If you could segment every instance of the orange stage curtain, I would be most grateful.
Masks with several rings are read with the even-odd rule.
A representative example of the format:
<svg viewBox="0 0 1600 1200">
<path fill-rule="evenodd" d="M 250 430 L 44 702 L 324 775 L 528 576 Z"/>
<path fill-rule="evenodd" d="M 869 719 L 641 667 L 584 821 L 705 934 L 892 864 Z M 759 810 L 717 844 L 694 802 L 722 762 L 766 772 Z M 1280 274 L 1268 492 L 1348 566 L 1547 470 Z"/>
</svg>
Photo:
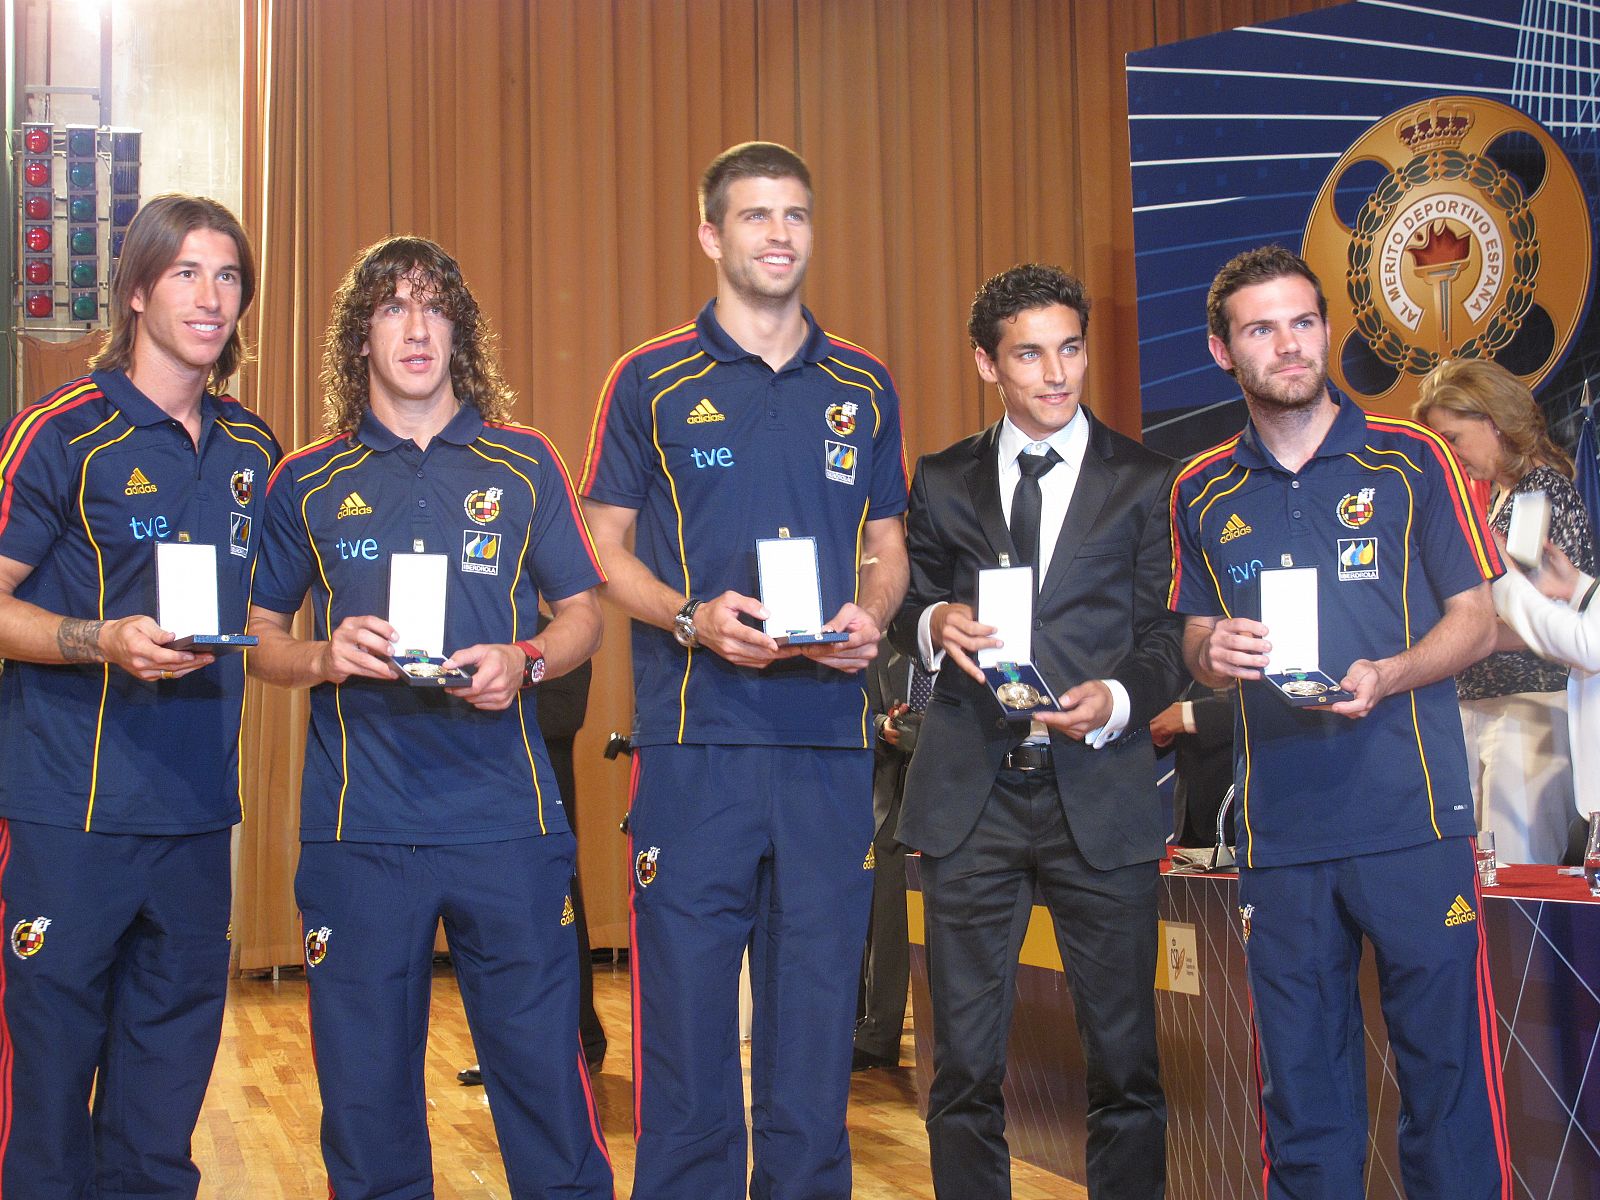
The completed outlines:
<svg viewBox="0 0 1600 1200">
<path fill-rule="evenodd" d="M 506 373 L 519 392 L 518 419 L 542 427 L 576 466 L 604 374 L 617 354 L 692 314 L 713 291 L 713 273 L 694 240 L 696 176 L 729 143 L 760 137 L 795 146 L 815 172 L 817 245 L 807 300 L 828 327 L 872 349 L 890 364 L 904 400 L 908 454 L 932 451 L 998 417 L 999 400 L 978 385 L 963 329 L 972 292 L 985 276 L 1024 259 L 1061 263 L 1083 275 L 1094 298 L 1089 380 L 1096 414 L 1127 432 L 1140 425 L 1124 54 L 1135 49 L 1326 6 L 1326 0 L 656 0 L 338 0 L 249 0 L 245 29 L 246 219 L 262 253 L 262 293 L 250 325 L 263 353 L 242 381 L 242 398 L 267 418 L 287 446 L 305 442 L 321 429 L 317 374 L 330 293 L 351 259 L 367 243 L 393 232 L 423 233 L 451 248 L 499 332 Z M 291 892 L 305 697 L 252 690 L 245 751 L 248 814 L 240 867 L 240 964 L 247 969 L 299 960 L 299 935 Z M 625 807 L 626 767 L 598 757 L 607 731 L 628 728 L 631 710 L 626 624 L 612 615 L 596 666 L 588 724 L 576 743 L 582 869 L 594 944 L 626 944 L 627 863 L 617 824 Z"/>
</svg>

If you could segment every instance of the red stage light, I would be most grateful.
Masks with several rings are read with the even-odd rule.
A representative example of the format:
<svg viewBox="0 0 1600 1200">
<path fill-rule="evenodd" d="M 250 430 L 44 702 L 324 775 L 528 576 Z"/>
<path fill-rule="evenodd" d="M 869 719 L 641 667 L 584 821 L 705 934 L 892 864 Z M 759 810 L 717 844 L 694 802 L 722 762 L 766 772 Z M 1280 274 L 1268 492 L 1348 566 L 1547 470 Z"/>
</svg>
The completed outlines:
<svg viewBox="0 0 1600 1200">
<path fill-rule="evenodd" d="M 47 318 L 53 314 L 53 300 L 49 293 L 32 293 L 27 297 L 26 308 L 28 317 L 38 319 Z"/>
<path fill-rule="evenodd" d="M 26 231 L 25 239 L 27 248 L 32 251 L 40 252 L 49 250 L 51 246 L 51 233 L 48 227 L 40 226 L 29 226 Z"/>
<path fill-rule="evenodd" d="M 25 212 L 28 219 L 33 220 L 48 220 L 51 215 L 51 201 L 49 196 L 41 195 L 28 195 L 25 202 Z"/>
<path fill-rule="evenodd" d="M 32 154 L 47 154 L 50 149 L 50 134 L 48 130 L 40 128 L 28 128 L 24 136 L 24 147 L 26 152 Z"/>
<path fill-rule="evenodd" d="M 48 161 L 27 161 L 24 170 L 26 183 L 30 186 L 39 187 L 49 186 L 50 180 L 50 166 Z"/>
<path fill-rule="evenodd" d="M 50 283 L 52 274 L 51 265 L 48 260 L 36 259 L 31 259 L 26 262 L 25 277 L 27 283 L 36 285 Z"/>
</svg>

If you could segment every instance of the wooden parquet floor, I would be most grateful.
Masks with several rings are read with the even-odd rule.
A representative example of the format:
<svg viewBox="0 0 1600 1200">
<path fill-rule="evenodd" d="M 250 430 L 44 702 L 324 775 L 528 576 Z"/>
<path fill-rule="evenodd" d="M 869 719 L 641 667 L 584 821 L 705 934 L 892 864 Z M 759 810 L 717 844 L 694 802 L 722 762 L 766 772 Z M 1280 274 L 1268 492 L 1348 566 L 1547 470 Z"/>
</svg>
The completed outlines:
<svg viewBox="0 0 1600 1200">
<path fill-rule="evenodd" d="M 304 978 L 296 971 L 279 980 L 241 979 L 231 985 L 222 1045 L 194 1142 L 194 1155 L 203 1173 L 203 1200 L 320 1200 L 328 1194 L 318 1143 L 320 1107 L 306 1026 L 307 998 Z M 460 1087 L 454 1073 L 476 1060 L 453 975 L 442 969 L 435 977 L 426 1069 L 437 1200 L 509 1200 L 483 1088 Z M 918 1117 L 911 1070 L 868 1071 L 853 1076 L 850 1119 L 856 1200 L 932 1200 L 925 1131 Z M 627 969 L 595 968 L 596 1006 L 610 1037 L 611 1051 L 594 1084 L 621 1198 L 630 1194 L 633 1170 Z M 1087 1193 L 1061 1178 L 1019 1162 L 1013 1168 L 1014 1200 L 1079 1200 Z M 913 1050 L 909 1031 L 902 1048 L 902 1062 L 911 1062 Z"/>
</svg>

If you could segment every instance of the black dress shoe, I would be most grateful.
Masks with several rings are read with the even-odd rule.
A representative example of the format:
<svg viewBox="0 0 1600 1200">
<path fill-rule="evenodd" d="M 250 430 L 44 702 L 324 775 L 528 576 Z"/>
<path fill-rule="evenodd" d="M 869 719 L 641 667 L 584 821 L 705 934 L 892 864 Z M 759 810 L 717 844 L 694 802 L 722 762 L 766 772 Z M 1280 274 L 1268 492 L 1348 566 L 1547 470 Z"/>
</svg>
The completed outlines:
<svg viewBox="0 0 1600 1200">
<path fill-rule="evenodd" d="M 852 1072 L 859 1072 L 877 1068 L 883 1068 L 890 1069 L 899 1067 L 898 1058 L 878 1055 L 871 1053 L 860 1048 L 854 1048 L 852 1062 Z"/>
<path fill-rule="evenodd" d="M 463 1086 L 477 1086 L 482 1085 L 483 1081 L 479 1064 L 475 1064 L 458 1072 L 457 1079 Z"/>
</svg>

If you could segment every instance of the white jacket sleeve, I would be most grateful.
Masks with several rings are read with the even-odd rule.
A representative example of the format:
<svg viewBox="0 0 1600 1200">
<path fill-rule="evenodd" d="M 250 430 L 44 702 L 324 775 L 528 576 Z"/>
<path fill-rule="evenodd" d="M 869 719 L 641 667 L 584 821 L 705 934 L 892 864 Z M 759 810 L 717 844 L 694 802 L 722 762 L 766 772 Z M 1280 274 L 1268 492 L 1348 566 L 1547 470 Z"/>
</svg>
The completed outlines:
<svg viewBox="0 0 1600 1200">
<path fill-rule="evenodd" d="M 1506 573 L 1493 584 L 1492 593 L 1497 613 L 1534 651 L 1543 657 L 1586 671 L 1600 671 L 1600 603 L 1593 603 L 1582 612 L 1545 596 L 1517 570 L 1508 566 Z M 1586 594 L 1594 580 L 1581 574 L 1574 595 L 1580 597 Z"/>
</svg>

